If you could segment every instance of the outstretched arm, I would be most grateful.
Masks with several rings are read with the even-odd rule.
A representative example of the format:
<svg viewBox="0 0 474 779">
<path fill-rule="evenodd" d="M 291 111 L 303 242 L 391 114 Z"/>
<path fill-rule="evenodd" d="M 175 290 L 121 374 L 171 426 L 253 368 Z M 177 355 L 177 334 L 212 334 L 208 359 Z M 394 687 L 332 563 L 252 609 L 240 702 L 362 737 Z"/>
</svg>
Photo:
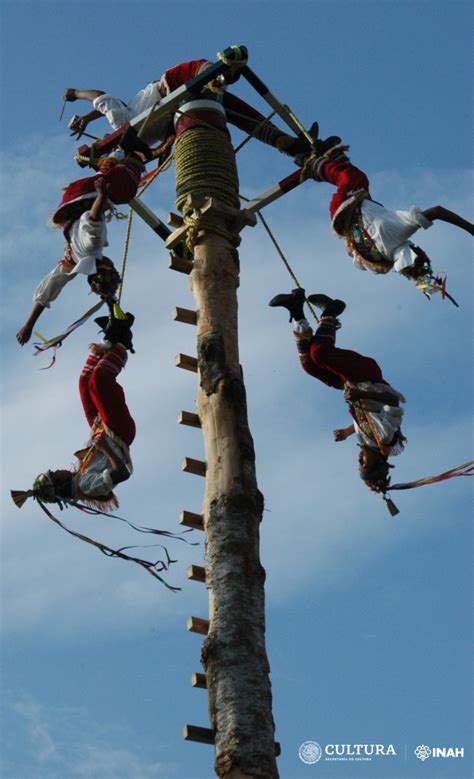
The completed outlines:
<svg viewBox="0 0 474 779">
<path fill-rule="evenodd" d="M 101 176 L 96 179 L 94 185 L 97 195 L 91 207 L 89 212 L 91 220 L 95 222 L 99 222 L 102 221 L 105 207 L 107 203 L 107 198 L 108 186 L 103 177 Z"/>
<path fill-rule="evenodd" d="M 45 306 L 38 302 L 35 302 L 26 321 L 16 334 L 16 338 L 18 342 L 22 346 L 28 342 L 30 338 L 36 322 L 44 310 Z"/>
<path fill-rule="evenodd" d="M 345 428 L 339 429 L 335 429 L 333 432 L 334 440 L 337 442 L 345 440 L 346 438 L 355 433 L 355 428 L 353 424 Z"/>
<path fill-rule="evenodd" d="M 466 220 L 454 212 L 447 209 L 439 205 L 438 205 L 422 211 L 423 215 L 431 221 L 440 220 L 454 225 L 468 232 L 472 235 L 474 235 L 474 224 Z"/>
</svg>

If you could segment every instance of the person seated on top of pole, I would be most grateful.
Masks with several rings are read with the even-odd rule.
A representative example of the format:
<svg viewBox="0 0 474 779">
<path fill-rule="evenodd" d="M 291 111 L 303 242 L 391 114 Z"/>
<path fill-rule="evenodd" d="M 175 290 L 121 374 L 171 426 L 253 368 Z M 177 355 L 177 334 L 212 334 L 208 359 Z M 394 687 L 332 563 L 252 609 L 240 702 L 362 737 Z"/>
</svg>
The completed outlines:
<svg viewBox="0 0 474 779">
<path fill-rule="evenodd" d="M 69 125 L 73 135 L 80 137 L 90 122 L 104 115 L 113 129 L 117 130 L 143 112 L 157 105 L 161 99 L 209 68 L 213 63 L 205 59 L 199 59 L 179 64 L 166 70 L 159 80 L 150 82 L 126 103 L 110 94 L 100 90 L 67 88 L 63 94 L 63 100 L 71 102 L 81 99 L 91 101 L 93 110 L 80 117 L 74 117 Z M 220 102 L 225 110 L 228 121 L 265 144 L 269 144 L 283 153 L 294 156 L 300 153 L 309 153 L 310 149 L 309 141 L 303 137 L 296 138 L 285 133 L 245 102 L 231 93 L 225 91 L 225 76 L 217 79 L 202 91 L 202 98 Z M 174 132 L 170 117 L 166 117 L 144 128 L 143 140 L 149 145 L 165 138 Z M 333 138 L 331 142 L 340 142 L 339 138 Z"/>
<path fill-rule="evenodd" d="M 434 220 L 448 222 L 474 235 L 474 225 L 454 212 L 439 205 L 423 210 L 413 205 L 409 210 L 392 211 L 372 199 L 369 189 L 369 179 L 365 173 L 353 165 L 346 153 L 349 147 L 341 144 L 308 158 L 298 155 L 294 162 L 303 166 L 302 177 L 332 184 L 338 189 L 330 200 L 329 210 L 333 229 L 337 236 L 345 241 L 348 252 L 357 268 L 383 274 L 393 270 L 414 281 L 417 287 L 429 298 L 431 293 L 439 291 L 457 305 L 445 291 L 445 278 L 433 273 L 430 260 L 423 250 L 408 240 L 420 228 L 426 229 L 432 226 Z"/>
<path fill-rule="evenodd" d="M 112 261 L 103 254 L 103 248 L 108 245 L 107 239 L 106 214 L 112 207 L 112 202 L 127 202 L 135 195 L 138 185 L 138 177 L 129 177 L 127 171 L 125 183 L 122 179 L 123 165 L 113 167 L 108 173 L 81 179 L 70 184 L 66 188 L 60 203 L 49 218 L 49 225 L 55 228 L 62 228 L 65 239 L 65 252 L 63 257 L 50 273 L 38 285 L 34 293 L 33 306 L 25 322 L 19 330 L 16 337 L 19 344 L 24 345 L 29 341 L 34 327 L 45 308 L 49 308 L 52 301 L 56 299 L 66 284 L 80 274 L 86 275 L 92 291 L 99 295 L 104 299 L 113 297 L 120 283 L 120 276 Z"/>
<path fill-rule="evenodd" d="M 91 344 L 90 351 L 79 378 L 79 390 L 83 408 L 90 430 L 90 439 L 84 448 L 75 453 L 77 463 L 73 470 L 49 470 L 36 477 L 31 491 L 14 491 L 14 500 L 20 508 L 29 496 L 43 502 L 66 503 L 70 501 L 80 501 L 100 511 L 111 511 L 119 505 L 112 489 L 118 484 L 128 479 L 133 471 L 129 448 L 135 437 L 135 423 L 127 406 L 123 389 L 116 378 L 127 362 L 127 350 L 133 351 L 131 327 L 135 318 L 128 312 L 125 319 L 116 319 L 110 304 L 110 317 L 100 317 L 95 320 L 104 331 L 104 340 L 99 344 Z"/>
<path fill-rule="evenodd" d="M 389 488 L 389 457 L 400 454 L 404 448 L 405 438 L 400 430 L 403 414 L 400 403 L 405 402 L 405 398 L 384 379 L 381 369 L 375 360 L 353 351 L 335 347 L 336 331 L 341 327 L 338 318 L 347 305 L 342 301 L 322 294 L 309 295 L 307 300 L 323 311 L 314 335 L 304 313 L 305 289 L 297 288 L 290 294 L 278 294 L 268 304 L 273 307 L 284 307 L 290 314 L 290 322 L 294 320 L 294 332 L 298 353 L 302 367 L 310 375 L 329 386 L 342 391 L 353 421 L 349 427 L 333 430 L 335 442 L 342 441 L 354 433 L 360 448 L 359 461 L 360 476 L 371 490 L 385 495 Z"/>
</svg>

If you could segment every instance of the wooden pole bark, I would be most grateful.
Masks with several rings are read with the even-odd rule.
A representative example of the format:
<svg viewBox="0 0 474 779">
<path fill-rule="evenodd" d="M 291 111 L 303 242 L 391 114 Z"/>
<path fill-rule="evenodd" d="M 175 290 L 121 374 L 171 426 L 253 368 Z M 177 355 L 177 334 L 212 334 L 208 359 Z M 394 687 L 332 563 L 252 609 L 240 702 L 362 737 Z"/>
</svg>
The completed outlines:
<svg viewBox="0 0 474 779">
<path fill-rule="evenodd" d="M 199 380 L 197 407 L 204 437 L 206 464 L 206 486 L 203 510 L 206 539 L 205 571 L 209 597 L 209 632 L 203 644 L 201 658 L 206 673 L 211 726 L 215 733 L 215 771 L 220 779 L 275 779 L 278 775 L 275 756 L 274 724 L 271 709 L 272 697 L 265 643 L 264 590 L 265 573 L 259 556 L 259 527 L 263 510 L 263 497 L 257 487 L 254 446 L 248 424 L 245 388 L 238 353 L 237 292 L 239 281 L 238 253 L 226 239 L 207 231 L 194 248 L 194 268 L 189 278 L 198 313 L 197 335 Z"/>
</svg>

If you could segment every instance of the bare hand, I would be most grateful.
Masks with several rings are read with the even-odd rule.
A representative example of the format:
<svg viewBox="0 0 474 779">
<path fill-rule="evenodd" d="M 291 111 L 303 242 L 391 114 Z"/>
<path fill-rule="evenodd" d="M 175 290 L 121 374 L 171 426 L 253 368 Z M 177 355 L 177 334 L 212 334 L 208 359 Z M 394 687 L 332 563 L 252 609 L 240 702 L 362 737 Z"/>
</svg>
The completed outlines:
<svg viewBox="0 0 474 779">
<path fill-rule="evenodd" d="M 98 176 L 95 181 L 94 184 L 95 189 L 98 195 L 105 198 L 107 195 L 109 186 L 105 180 L 103 176 Z"/>
<path fill-rule="evenodd" d="M 71 130 L 71 136 L 77 135 L 77 139 L 79 139 L 86 128 L 88 124 L 88 119 L 85 117 L 74 116 L 68 125 Z"/>
<path fill-rule="evenodd" d="M 19 329 L 16 335 L 16 339 L 18 343 L 22 346 L 27 343 L 30 339 L 32 332 L 32 326 L 25 325 Z"/>
<path fill-rule="evenodd" d="M 64 91 L 63 96 L 63 100 L 69 102 L 73 102 L 77 100 L 77 96 L 76 91 L 74 88 L 68 88 Z"/>
<path fill-rule="evenodd" d="M 348 434 L 346 429 L 335 429 L 333 432 L 334 440 L 337 442 L 345 440 L 347 438 Z"/>
</svg>

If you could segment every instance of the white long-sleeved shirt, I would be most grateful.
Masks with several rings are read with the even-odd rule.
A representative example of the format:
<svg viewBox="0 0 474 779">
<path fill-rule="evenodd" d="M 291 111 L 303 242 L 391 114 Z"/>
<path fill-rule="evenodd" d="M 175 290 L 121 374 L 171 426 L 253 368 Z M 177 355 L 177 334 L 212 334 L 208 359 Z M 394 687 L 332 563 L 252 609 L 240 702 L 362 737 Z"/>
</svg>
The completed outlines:
<svg viewBox="0 0 474 779">
<path fill-rule="evenodd" d="M 407 240 L 420 228 L 427 229 L 433 224 L 422 212 L 418 207 L 413 206 L 407 211 L 400 210 L 392 211 L 367 198 L 362 200 L 360 205 L 363 224 L 381 254 L 393 263 L 393 269 L 399 272 L 415 263 L 416 255 Z M 363 263 L 358 257 L 354 255 L 353 262 L 356 267 L 362 270 L 367 270 Z"/>
<path fill-rule="evenodd" d="M 38 285 L 35 290 L 33 300 L 48 308 L 51 302 L 56 299 L 66 284 L 72 280 L 78 273 L 89 275 L 96 271 L 96 260 L 102 257 L 104 247 L 108 245 L 107 238 L 107 227 L 104 219 L 97 221 L 91 220 L 90 211 L 86 211 L 81 217 L 72 224 L 69 230 L 70 257 L 75 264 L 72 270 L 65 268 L 59 263 Z"/>
</svg>

